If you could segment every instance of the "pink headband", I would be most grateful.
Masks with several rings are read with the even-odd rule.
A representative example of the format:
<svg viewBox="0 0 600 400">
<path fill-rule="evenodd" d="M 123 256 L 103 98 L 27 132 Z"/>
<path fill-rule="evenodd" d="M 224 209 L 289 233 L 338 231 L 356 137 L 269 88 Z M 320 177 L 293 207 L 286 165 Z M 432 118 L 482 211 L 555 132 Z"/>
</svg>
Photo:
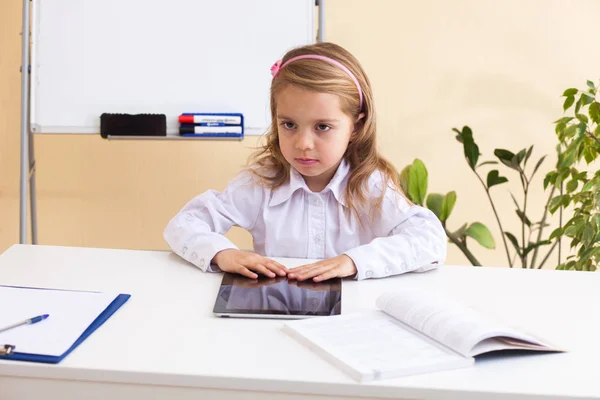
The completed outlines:
<svg viewBox="0 0 600 400">
<path fill-rule="evenodd" d="M 359 96 L 359 110 L 362 110 L 363 96 L 361 88 L 359 83 L 357 79 L 351 71 L 345 66 L 339 62 L 331 58 L 324 56 L 311 54 L 307 54 L 294 57 L 288 60 L 282 65 L 282 61 L 278 60 L 271 68 L 271 73 L 274 79 L 278 75 L 279 71 L 287 65 L 294 61 L 305 59 L 317 59 L 325 61 L 335 65 L 341 69 L 352 79 L 356 86 L 358 90 Z"/>
</svg>

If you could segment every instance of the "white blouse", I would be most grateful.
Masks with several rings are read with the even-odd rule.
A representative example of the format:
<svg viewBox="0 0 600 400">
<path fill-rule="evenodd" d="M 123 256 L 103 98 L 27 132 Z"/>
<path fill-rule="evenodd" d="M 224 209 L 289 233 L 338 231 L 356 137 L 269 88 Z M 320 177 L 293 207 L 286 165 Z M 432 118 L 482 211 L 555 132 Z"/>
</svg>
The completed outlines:
<svg viewBox="0 0 600 400">
<path fill-rule="evenodd" d="M 168 224 L 164 232 L 164 238 L 174 252 L 204 271 L 219 271 L 218 266 L 209 264 L 218 251 L 238 248 L 223 235 L 234 225 L 248 230 L 252 234 L 255 253 L 268 257 L 281 257 L 321 259 L 347 254 L 354 262 L 357 269 L 356 279 L 377 278 L 414 271 L 421 272 L 433 269 L 445 261 L 447 246 L 446 234 L 438 218 L 429 209 L 409 204 L 402 194 L 390 188 L 386 189 L 380 212 L 372 219 L 365 213 L 362 226 L 355 214 L 347 212 L 344 194 L 349 172 L 349 164 L 344 160 L 325 189 L 317 193 L 310 190 L 299 172 L 292 168 L 289 182 L 274 190 L 262 185 L 251 171 L 245 170 L 232 180 L 224 191 L 209 190 L 191 200 Z M 367 195 L 375 202 L 383 186 L 382 174 L 376 171 L 369 179 Z"/>
</svg>

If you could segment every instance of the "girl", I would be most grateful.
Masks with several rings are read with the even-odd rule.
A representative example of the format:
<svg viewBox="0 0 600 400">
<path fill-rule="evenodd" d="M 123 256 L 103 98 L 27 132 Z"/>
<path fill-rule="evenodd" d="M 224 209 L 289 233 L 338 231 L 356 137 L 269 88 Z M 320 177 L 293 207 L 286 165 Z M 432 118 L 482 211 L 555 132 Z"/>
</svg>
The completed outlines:
<svg viewBox="0 0 600 400">
<path fill-rule="evenodd" d="M 424 272 L 444 262 L 447 244 L 444 229 L 434 214 L 425 208 L 410 204 L 402 194 L 396 169 L 377 152 L 374 102 L 369 80 L 357 60 L 342 47 L 329 43 L 320 43 L 293 49 L 270 68 L 273 77 L 270 94 L 272 125 L 266 135 L 266 144 L 253 157 L 249 168 L 245 169 L 221 192 L 210 190 L 191 200 L 169 223 L 164 233 L 165 239 L 175 253 L 205 271 L 229 271 L 257 279 L 259 273 L 272 278 L 278 275 L 302 281 L 311 278 L 316 282 L 336 277 L 374 278 L 414 271 Z M 252 233 L 255 253 L 241 251 L 223 235 L 235 224 Z M 284 257 L 320 259 L 297 268 L 289 269 L 267 257 Z"/>
</svg>

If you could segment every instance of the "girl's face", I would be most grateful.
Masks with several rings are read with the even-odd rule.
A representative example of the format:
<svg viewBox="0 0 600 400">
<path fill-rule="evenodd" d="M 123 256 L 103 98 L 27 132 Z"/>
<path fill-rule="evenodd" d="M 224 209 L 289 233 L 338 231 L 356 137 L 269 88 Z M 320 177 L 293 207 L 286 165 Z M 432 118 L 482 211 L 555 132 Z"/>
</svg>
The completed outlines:
<svg viewBox="0 0 600 400">
<path fill-rule="evenodd" d="M 341 110 L 340 99 L 337 95 L 312 91 L 293 85 L 287 85 L 276 95 L 277 127 L 281 152 L 290 165 L 302 174 L 308 187 L 314 192 L 319 192 L 325 188 L 335 173 L 342 159 L 355 128 L 354 120 Z"/>
</svg>

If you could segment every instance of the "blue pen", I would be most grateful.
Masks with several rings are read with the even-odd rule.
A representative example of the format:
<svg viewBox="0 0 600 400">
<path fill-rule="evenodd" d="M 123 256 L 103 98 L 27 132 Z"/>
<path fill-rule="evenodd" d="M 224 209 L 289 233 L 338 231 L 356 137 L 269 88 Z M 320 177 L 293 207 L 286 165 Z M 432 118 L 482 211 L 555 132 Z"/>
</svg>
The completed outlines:
<svg viewBox="0 0 600 400">
<path fill-rule="evenodd" d="M 13 324 L 0 329 L 0 333 L 4 332 L 11 329 L 24 325 L 28 325 L 37 323 L 44 320 L 50 316 L 47 314 L 43 314 L 45 315 L 42 315 L 27 319 L 23 321 L 19 322 Z"/>
</svg>

